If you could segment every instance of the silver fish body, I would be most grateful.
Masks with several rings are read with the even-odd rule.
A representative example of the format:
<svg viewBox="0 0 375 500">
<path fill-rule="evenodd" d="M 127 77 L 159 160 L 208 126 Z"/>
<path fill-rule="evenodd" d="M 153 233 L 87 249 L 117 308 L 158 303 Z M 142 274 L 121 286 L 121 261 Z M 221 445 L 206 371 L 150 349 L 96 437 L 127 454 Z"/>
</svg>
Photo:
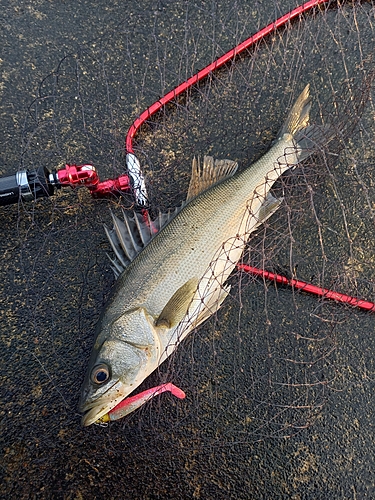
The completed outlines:
<svg viewBox="0 0 375 500">
<path fill-rule="evenodd" d="M 120 275 L 98 323 L 95 342 L 82 391 L 80 409 L 84 412 L 83 425 L 90 425 L 107 413 L 129 394 L 168 357 L 188 333 L 218 310 L 229 291 L 225 283 L 241 256 L 249 235 L 279 207 L 280 201 L 270 195 L 269 190 L 281 174 L 307 157 L 328 140 L 327 130 L 314 126 L 307 126 L 310 106 L 308 85 L 295 103 L 274 145 L 261 159 L 241 172 L 233 174 L 236 164 L 226 160 L 215 162 L 209 157 L 205 157 L 202 168 L 193 161 L 193 175 L 187 203 L 144 247 Z M 210 180 L 217 182 L 209 188 Z"/>
</svg>

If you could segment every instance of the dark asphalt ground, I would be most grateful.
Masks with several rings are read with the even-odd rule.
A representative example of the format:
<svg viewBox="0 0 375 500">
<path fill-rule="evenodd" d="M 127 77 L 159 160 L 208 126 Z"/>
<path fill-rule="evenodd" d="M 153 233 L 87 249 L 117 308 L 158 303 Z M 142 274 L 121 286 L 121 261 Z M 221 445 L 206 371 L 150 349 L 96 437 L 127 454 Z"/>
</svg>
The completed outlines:
<svg viewBox="0 0 375 500">
<path fill-rule="evenodd" d="M 108 207 L 118 208 L 116 201 L 94 201 L 86 190 L 62 190 L 53 198 L 1 208 L 1 392 L 1 498 L 268 499 L 375 499 L 374 452 L 374 316 L 266 284 L 243 275 L 234 278 L 231 295 L 219 313 L 181 346 L 175 356 L 141 388 L 169 379 L 188 393 L 183 402 L 165 394 L 127 418 L 106 427 L 81 428 L 77 407 L 80 389 L 90 350 L 95 324 L 114 280 L 105 255 L 108 248 L 101 222 L 110 220 Z M 0 59 L 0 175 L 6 175 L 27 167 L 63 168 L 64 162 L 96 164 L 102 180 L 123 173 L 125 134 L 133 119 L 155 99 L 295 4 L 264 2 L 89 2 L 37 2 L 1 2 Z M 139 135 L 136 148 L 146 173 L 153 206 L 163 208 L 181 202 L 187 189 L 191 156 L 205 153 L 237 159 L 243 165 L 262 154 L 275 136 L 293 99 L 309 81 L 314 99 L 313 113 L 317 122 L 330 116 L 333 91 L 343 99 L 358 91 L 363 75 L 373 67 L 369 58 L 374 48 L 374 10 L 370 2 L 317 13 L 297 22 L 225 69 L 167 110 Z M 299 278 L 374 300 L 374 110 L 370 98 L 356 134 L 345 138 L 346 149 L 333 144 L 325 161 L 318 159 L 299 169 L 286 181 L 284 206 L 252 242 L 251 260 L 268 268 L 296 269 Z M 339 120 L 354 120 L 350 105 Z"/>
</svg>

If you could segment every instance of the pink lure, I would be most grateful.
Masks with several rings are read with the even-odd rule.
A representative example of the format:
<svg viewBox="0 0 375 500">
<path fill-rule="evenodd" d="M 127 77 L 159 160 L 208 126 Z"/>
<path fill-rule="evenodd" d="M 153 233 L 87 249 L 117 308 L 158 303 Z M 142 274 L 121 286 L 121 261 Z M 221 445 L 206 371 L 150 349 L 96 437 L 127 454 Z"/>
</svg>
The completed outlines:
<svg viewBox="0 0 375 500">
<path fill-rule="evenodd" d="M 185 394 L 182 390 L 170 383 L 166 383 L 156 387 L 152 388 L 130 397 L 126 398 L 113 408 L 99 420 L 102 422 L 115 421 L 127 415 L 140 407 L 145 403 L 154 397 L 168 391 L 178 398 L 181 399 L 185 398 Z"/>
</svg>

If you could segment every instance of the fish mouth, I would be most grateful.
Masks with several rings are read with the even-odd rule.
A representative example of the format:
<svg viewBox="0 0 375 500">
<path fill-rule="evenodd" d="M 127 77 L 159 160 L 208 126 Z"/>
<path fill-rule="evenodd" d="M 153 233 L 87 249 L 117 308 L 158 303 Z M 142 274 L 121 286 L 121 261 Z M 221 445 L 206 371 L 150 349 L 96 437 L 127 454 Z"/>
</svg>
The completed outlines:
<svg viewBox="0 0 375 500">
<path fill-rule="evenodd" d="M 87 426 L 91 425 L 99 420 L 103 415 L 107 414 L 110 410 L 116 406 L 128 395 L 129 391 L 120 380 L 113 385 L 102 395 L 95 400 L 82 404 L 80 409 L 83 414 L 82 419 L 82 425 Z"/>
</svg>

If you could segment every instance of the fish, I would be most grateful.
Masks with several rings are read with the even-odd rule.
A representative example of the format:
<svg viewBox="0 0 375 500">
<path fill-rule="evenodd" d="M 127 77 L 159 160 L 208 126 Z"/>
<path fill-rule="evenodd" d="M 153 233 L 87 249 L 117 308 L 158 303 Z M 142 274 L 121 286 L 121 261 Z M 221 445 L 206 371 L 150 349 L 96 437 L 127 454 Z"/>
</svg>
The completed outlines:
<svg viewBox="0 0 375 500">
<path fill-rule="evenodd" d="M 145 213 L 123 213 L 123 220 L 113 215 L 113 230 L 105 229 L 115 255 L 111 260 L 117 279 L 97 325 L 94 344 L 82 388 L 79 409 L 83 413 L 82 424 L 88 426 L 100 420 L 137 388 L 143 381 L 167 359 L 188 334 L 218 311 L 230 291 L 230 287 L 226 282 L 241 257 L 250 235 L 278 209 L 283 201 L 274 197 L 270 190 L 281 175 L 324 147 L 333 138 L 328 125 L 309 125 L 309 116 L 312 102 L 308 84 L 294 103 L 278 135 L 268 151 L 259 160 L 240 171 L 236 161 L 205 156 L 202 162 L 194 157 L 192 164 L 192 174 L 185 202 L 173 212 L 161 213 L 154 221 Z"/>
</svg>

